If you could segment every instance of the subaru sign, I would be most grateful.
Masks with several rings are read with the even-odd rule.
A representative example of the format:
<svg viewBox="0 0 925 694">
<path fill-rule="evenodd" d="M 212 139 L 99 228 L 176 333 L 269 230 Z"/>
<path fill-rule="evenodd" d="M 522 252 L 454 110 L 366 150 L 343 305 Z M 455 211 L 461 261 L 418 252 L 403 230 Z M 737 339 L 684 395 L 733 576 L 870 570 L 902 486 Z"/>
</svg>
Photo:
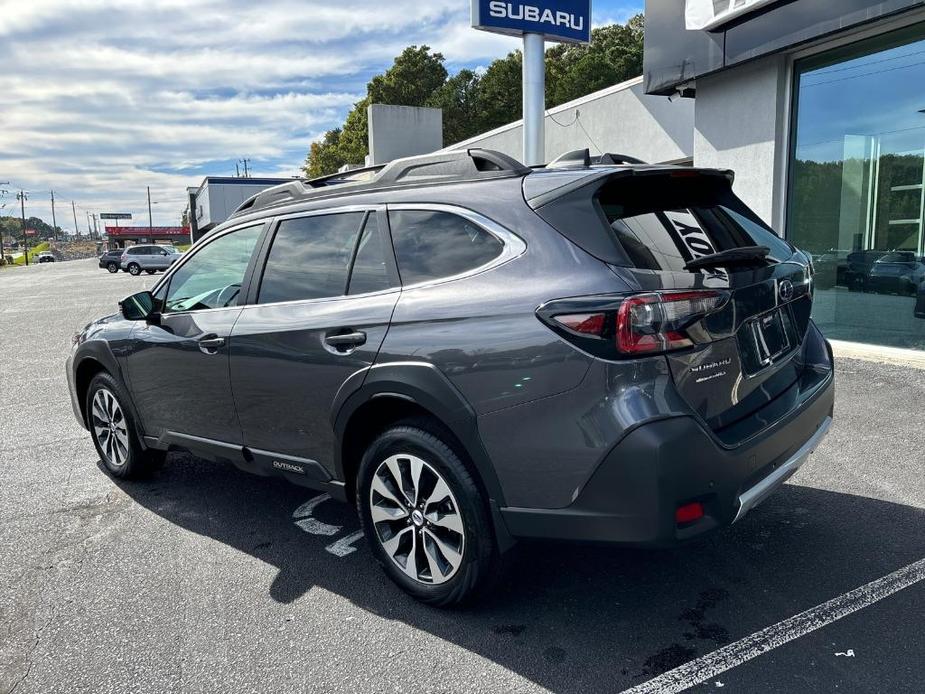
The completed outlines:
<svg viewBox="0 0 925 694">
<path fill-rule="evenodd" d="M 591 43 L 591 0 L 526 0 L 522 1 L 488 0 L 472 0 L 472 26 L 477 29 L 491 32 L 517 36 L 528 34 L 538 34 L 551 41 L 578 43 Z"/>
</svg>

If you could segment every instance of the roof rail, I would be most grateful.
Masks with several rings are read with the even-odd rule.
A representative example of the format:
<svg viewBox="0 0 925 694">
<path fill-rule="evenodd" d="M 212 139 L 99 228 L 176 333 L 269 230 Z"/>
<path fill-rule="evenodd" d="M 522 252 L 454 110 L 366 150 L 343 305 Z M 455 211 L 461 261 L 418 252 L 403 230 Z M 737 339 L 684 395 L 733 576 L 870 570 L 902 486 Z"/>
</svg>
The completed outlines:
<svg viewBox="0 0 925 694">
<path fill-rule="evenodd" d="M 513 174 L 522 175 L 529 173 L 530 169 L 509 156 L 497 151 L 473 148 L 418 156 L 394 160 L 385 167 L 375 182 L 383 185 L 404 182 L 419 182 L 457 179 L 461 180 L 509 176 Z"/>
<path fill-rule="evenodd" d="M 248 199 L 237 208 L 234 215 L 311 197 L 321 197 L 327 189 L 330 194 L 337 194 L 343 187 L 352 192 L 367 192 L 379 188 L 406 185 L 488 179 L 527 175 L 532 170 L 505 154 L 491 150 L 473 148 L 397 159 L 387 164 L 361 168 L 320 177 L 309 180 L 295 180 L 265 190 Z"/>
</svg>

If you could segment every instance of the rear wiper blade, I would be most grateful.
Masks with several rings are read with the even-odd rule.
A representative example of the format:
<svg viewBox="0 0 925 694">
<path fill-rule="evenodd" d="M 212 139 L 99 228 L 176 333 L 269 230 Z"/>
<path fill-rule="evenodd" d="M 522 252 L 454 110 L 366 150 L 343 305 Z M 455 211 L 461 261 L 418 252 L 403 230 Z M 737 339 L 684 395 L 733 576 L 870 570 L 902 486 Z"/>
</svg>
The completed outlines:
<svg viewBox="0 0 925 694">
<path fill-rule="evenodd" d="M 690 261 L 685 265 L 685 269 L 691 270 L 714 267 L 721 267 L 742 264 L 749 264 L 758 261 L 777 262 L 767 258 L 771 251 L 767 246 L 747 246 L 730 249 L 696 258 Z"/>
</svg>

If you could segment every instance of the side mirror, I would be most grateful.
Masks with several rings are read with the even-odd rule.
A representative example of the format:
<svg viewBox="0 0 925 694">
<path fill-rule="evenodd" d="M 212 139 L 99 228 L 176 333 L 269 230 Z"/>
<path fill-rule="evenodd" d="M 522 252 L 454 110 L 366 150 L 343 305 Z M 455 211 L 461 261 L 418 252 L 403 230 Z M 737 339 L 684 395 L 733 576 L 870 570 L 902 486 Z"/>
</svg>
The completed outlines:
<svg viewBox="0 0 925 694">
<path fill-rule="evenodd" d="M 119 304 L 121 313 L 125 319 L 133 321 L 147 320 L 155 314 L 155 301 L 153 295 L 148 291 L 143 291 L 130 296 L 122 300 Z"/>
</svg>

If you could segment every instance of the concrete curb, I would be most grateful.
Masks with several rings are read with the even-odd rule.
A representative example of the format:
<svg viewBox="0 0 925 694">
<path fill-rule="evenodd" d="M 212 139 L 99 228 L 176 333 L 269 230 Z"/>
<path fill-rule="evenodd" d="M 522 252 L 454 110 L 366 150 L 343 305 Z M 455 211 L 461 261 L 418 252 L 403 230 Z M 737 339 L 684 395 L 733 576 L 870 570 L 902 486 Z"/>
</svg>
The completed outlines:
<svg viewBox="0 0 925 694">
<path fill-rule="evenodd" d="M 914 350 L 835 340 L 830 340 L 836 358 L 847 358 L 906 366 L 925 370 L 925 351 Z"/>
</svg>

